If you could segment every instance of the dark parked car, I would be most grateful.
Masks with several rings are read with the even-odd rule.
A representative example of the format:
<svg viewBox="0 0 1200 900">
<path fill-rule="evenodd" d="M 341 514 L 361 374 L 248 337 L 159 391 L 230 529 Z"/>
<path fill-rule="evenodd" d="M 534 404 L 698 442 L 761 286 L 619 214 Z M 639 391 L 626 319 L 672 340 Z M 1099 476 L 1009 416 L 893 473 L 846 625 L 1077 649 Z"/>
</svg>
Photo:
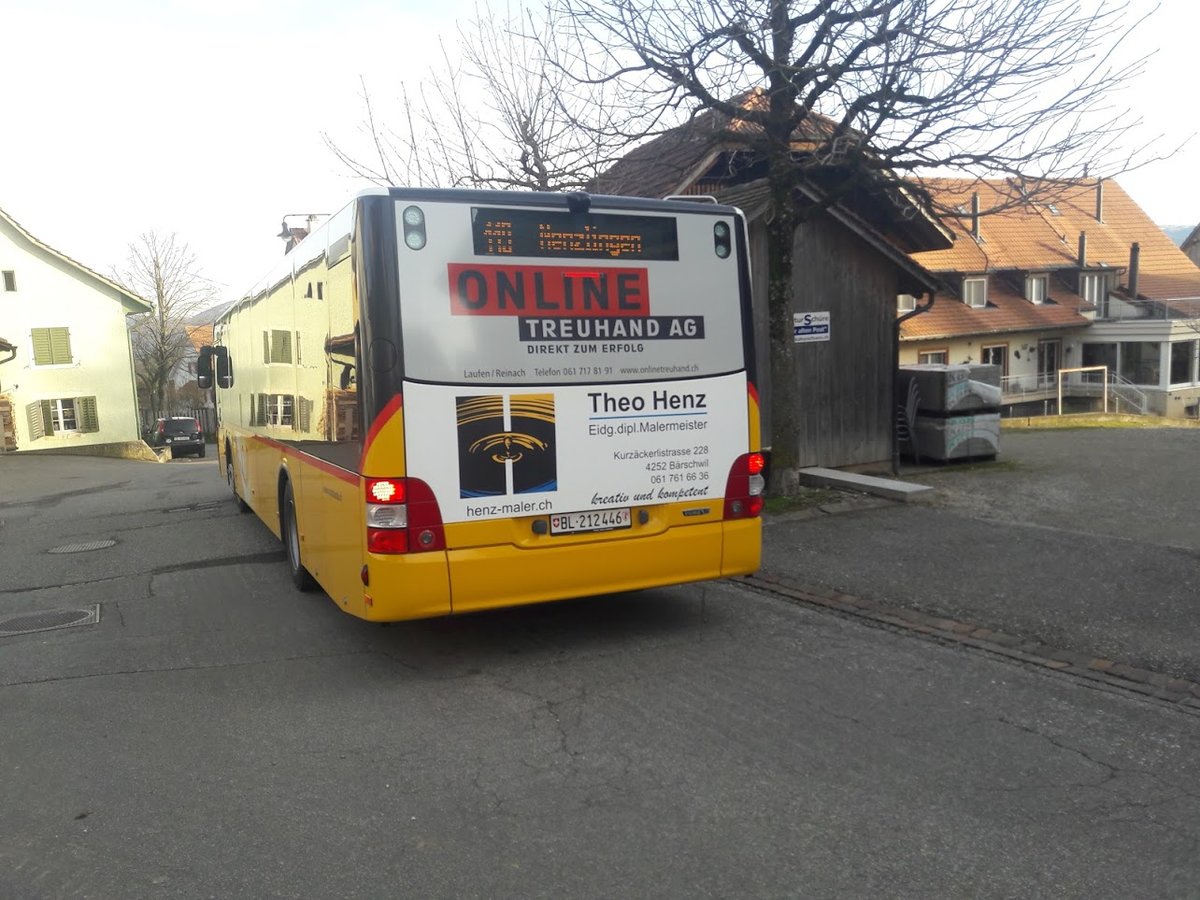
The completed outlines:
<svg viewBox="0 0 1200 900">
<path fill-rule="evenodd" d="M 182 455 L 191 454 L 201 457 L 206 456 L 205 439 L 198 419 L 191 417 L 172 417 L 158 419 L 147 442 L 156 447 L 170 447 L 172 458 Z"/>
</svg>

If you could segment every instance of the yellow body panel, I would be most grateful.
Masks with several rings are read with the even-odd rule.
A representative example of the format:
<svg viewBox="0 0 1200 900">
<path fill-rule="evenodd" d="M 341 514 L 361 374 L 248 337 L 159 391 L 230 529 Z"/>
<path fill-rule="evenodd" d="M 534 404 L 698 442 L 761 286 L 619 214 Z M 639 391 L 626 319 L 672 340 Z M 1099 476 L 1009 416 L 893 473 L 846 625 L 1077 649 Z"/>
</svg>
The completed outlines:
<svg viewBox="0 0 1200 900">
<path fill-rule="evenodd" d="M 364 603 L 361 569 L 365 550 L 365 512 L 361 482 L 356 476 L 353 482 L 313 464 L 306 464 L 302 456 L 288 459 L 288 472 L 292 480 L 298 514 L 302 561 L 310 573 L 340 608 L 359 616 L 363 615 Z"/>
<path fill-rule="evenodd" d="M 498 546 L 449 551 L 454 613 L 585 596 L 606 594 L 749 573 L 757 568 L 761 526 L 758 519 L 734 523 L 716 522 L 672 528 L 654 535 L 621 540 L 583 541 L 543 546 L 537 549 Z M 726 570 L 725 559 L 733 559 L 742 567 Z"/>
</svg>

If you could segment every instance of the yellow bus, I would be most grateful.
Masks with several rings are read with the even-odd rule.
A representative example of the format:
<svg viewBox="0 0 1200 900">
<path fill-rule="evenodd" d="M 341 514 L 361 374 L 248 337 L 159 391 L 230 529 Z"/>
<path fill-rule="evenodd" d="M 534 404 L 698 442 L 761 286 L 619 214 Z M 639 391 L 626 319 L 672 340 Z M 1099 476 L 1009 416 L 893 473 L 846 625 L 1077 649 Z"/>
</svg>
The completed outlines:
<svg viewBox="0 0 1200 900">
<path fill-rule="evenodd" d="M 221 469 L 241 509 L 252 509 L 283 543 L 293 580 L 301 590 L 319 585 L 344 612 L 373 621 L 406 620 L 752 573 L 760 563 L 763 478 L 745 223 L 738 209 L 711 203 L 570 194 L 383 188 L 361 193 L 306 237 L 215 323 L 213 346 L 203 351 L 198 369 L 200 387 L 215 387 Z"/>
</svg>

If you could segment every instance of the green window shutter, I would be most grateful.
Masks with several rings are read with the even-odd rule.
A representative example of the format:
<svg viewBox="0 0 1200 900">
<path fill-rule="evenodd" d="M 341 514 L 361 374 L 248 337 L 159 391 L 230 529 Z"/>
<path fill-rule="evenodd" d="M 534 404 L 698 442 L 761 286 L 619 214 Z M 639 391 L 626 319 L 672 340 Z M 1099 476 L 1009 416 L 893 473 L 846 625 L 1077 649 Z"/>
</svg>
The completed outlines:
<svg viewBox="0 0 1200 900">
<path fill-rule="evenodd" d="M 70 364 L 73 360 L 70 341 L 69 328 L 50 328 L 50 337 L 51 347 L 54 363 L 57 365 Z"/>
<path fill-rule="evenodd" d="M 290 331 L 282 330 L 274 330 L 270 333 L 269 362 L 274 363 L 292 363 L 291 343 L 292 336 Z"/>
<path fill-rule="evenodd" d="M 267 331 L 263 331 L 263 348 L 264 352 L 263 359 L 263 363 L 269 363 L 272 361 L 271 356 L 270 333 Z"/>
<path fill-rule="evenodd" d="M 33 328 L 32 335 L 34 358 L 34 364 L 39 366 L 52 364 L 52 354 L 49 328 Z"/>
<path fill-rule="evenodd" d="M 29 428 L 29 439 L 31 443 L 39 439 L 45 435 L 45 421 L 43 417 L 43 410 L 41 402 L 34 402 L 27 405 L 26 409 L 28 418 Z"/>
<path fill-rule="evenodd" d="M 99 431 L 96 398 L 92 396 L 76 398 L 75 401 L 79 431 L 86 433 L 94 433 Z"/>
<path fill-rule="evenodd" d="M 54 434 L 54 415 L 52 401 L 45 400 L 41 402 L 41 410 L 45 435 L 49 436 Z"/>
<path fill-rule="evenodd" d="M 267 395 L 263 394 L 257 395 L 257 412 L 256 425 L 267 425 Z"/>
<path fill-rule="evenodd" d="M 296 418 L 298 430 L 305 433 L 310 431 L 313 402 L 305 397 L 297 397 L 297 414 Z"/>
<path fill-rule="evenodd" d="M 72 356 L 69 329 L 64 327 L 34 328 L 31 333 L 34 352 L 34 364 L 39 366 L 50 365 L 63 365 L 72 363 Z"/>
</svg>

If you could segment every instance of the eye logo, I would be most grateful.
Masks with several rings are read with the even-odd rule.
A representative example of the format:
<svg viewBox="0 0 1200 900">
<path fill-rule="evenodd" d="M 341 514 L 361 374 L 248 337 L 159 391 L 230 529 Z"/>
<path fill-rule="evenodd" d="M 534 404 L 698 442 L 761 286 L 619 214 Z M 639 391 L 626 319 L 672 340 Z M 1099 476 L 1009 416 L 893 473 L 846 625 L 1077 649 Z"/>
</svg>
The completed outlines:
<svg viewBox="0 0 1200 900">
<path fill-rule="evenodd" d="M 500 463 L 509 462 L 518 462 L 525 456 L 521 449 L 544 452 L 549 449 L 546 443 L 530 435 L 506 432 L 488 435 L 476 441 L 469 447 L 468 452 L 489 454 L 494 462 Z"/>
<path fill-rule="evenodd" d="M 464 498 L 553 491 L 557 489 L 554 398 L 552 394 L 496 395 L 458 397 L 456 401 L 460 497 Z"/>
</svg>

